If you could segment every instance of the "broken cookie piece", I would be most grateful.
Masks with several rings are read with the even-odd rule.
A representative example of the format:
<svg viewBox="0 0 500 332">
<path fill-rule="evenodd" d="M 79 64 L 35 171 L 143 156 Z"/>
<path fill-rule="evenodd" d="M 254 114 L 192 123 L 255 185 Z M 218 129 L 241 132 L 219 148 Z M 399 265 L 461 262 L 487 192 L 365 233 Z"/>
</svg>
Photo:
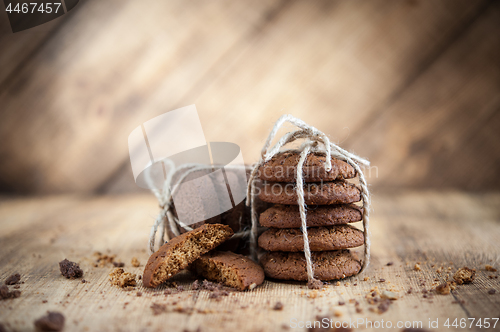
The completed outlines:
<svg viewBox="0 0 500 332">
<path fill-rule="evenodd" d="M 229 226 L 220 224 L 205 224 L 193 230 L 182 234 L 174 238 L 165 244 L 156 252 L 150 257 L 145 267 L 143 278 L 143 283 L 145 287 L 156 287 L 164 282 L 192 263 L 202 255 L 213 249 L 228 239 L 234 234 L 232 230 Z"/>
<path fill-rule="evenodd" d="M 59 262 L 60 271 L 63 276 L 69 279 L 71 279 L 78 278 L 83 276 L 83 271 L 79 266 L 78 264 L 70 261 L 66 259 L 62 260 L 64 261 Z"/>
<path fill-rule="evenodd" d="M 0 300 L 3 300 L 17 298 L 21 296 L 21 292 L 19 290 L 9 291 L 8 287 L 6 285 L 2 285 L 1 287 L 0 285 Z"/>
<path fill-rule="evenodd" d="M 14 285 L 18 283 L 20 281 L 21 277 L 19 273 L 17 273 L 8 277 L 5 281 L 5 285 Z"/>
<path fill-rule="evenodd" d="M 226 286 L 242 290 L 252 289 L 264 282 L 264 271 L 260 266 L 245 256 L 229 252 L 221 252 L 215 251 L 205 254 L 193 263 L 193 270 L 198 274 L 212 281 L 220 282 Z"/>
<path fill-rule="evenodd" d="M 455 282 L 459 285 L 471 283 L 474 279 L 476 270 L 475 269 L 471 269 L 467 267 L 461 267 L 453 276 Z"/>
<path fill-rule="evenodd" d="M 128 272 L 126 272 L 121 268 L 115 268 L 109 275 L 109 279 L 112 284 L 121 287 L 121 288 L 134 287 L 136 286 L 136 281 L 135 279 L 136 275 Z"/>
</svg>

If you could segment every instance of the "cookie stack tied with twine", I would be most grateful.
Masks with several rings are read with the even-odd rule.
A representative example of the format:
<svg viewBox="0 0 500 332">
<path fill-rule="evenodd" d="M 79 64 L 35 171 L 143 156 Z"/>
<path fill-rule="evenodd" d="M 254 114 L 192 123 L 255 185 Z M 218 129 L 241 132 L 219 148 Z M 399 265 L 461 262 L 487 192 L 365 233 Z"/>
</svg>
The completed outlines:
<svg viewBox="0 0 500 332">
<path fill-rule="evenodd" d="M 340 279 L 354 275 L 365 269 L 369 265 L 370 247 L 368 228 L 369 224 L 369 194 L 365 178 L 360 166 L 368 166 L 369 162 L 354 155 L 331 143 L 326 135 L 317 129 L 290 115 L 283 115 L 276 123 L 268 138 L 262 151 L 261 159 L 255 166 L 251 174 L 248 187 L 247 204 L 251 205 L 252 217 L 251 248 L 255 256 L 256 252 L 258 222 L 254 204 L 257 196 L 263 201 L 276 204 L 260 214 L 260 226 L 271 227 L 258 238 L 259 247 L 268 251 L 260 260 L 267 276 L 276 279 L 307 281 L 310 288 L 321 288 L 322 281 Z M 298 126 L 299 130 L 287 133 L 270 149 L 270 144 L 279 129 L 286 121 Z M 364 258 L 362 262 L 348 249 L 364 245 Z M 299 139 L 305 140 L 298 149 L 281 150 L 283 146 Z M 357 174 L 359 178 L 359 187 L 344 180 L 354 178 Z M 363 220 L 363 231 L 348 224 Z M 256 187 L 257 177 L 266 182 L 262 186 Z M 362 200 L 362 207 L 353 204 Z"/>
</svg>

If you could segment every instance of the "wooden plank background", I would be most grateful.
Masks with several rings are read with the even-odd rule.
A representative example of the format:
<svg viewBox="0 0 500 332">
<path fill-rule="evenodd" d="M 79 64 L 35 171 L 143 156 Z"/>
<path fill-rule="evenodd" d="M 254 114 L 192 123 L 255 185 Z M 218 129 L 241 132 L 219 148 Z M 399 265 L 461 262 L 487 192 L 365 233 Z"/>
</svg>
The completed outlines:
<svg viewBox="0 0 500 332">
<path fill-rule="evenodd" d="M 136 291 L 128 292 L 111 285 L 107 278 L 113 266 L 94 267 L 94 250 L 117 255 L 117 260 L 125 263 L 125 270 L 141 275 L 148 256 L 146 252 L 149 230 L 157 210 L 157 203 L 151 195 L 123 195 L 94 197 L 60 196 L 0 200 L 0 217 L 2 221 L 0 260 L 0 279 L 2 283 L 11 273 L 21 273 L 21 298 L 0 301 L 0 321 L 10 331 L 32 331 L 35 319 L 45 314 L 47 310 L 62 312 L 66 317 L 66 331 L 198 331 L 284 331 L 303 330 L 290 328 L 291 321 L 313 321 L 318 316 L 347 322 L 361 318 L 375 322 L 390 321 L 396 326 L 398 321 L 421 321 L 427 331 L 429 319 L 439 321 L 440 330 L 449 330 L 444 327 L 447 318 L 458 319 L 498 317 L 500 310 L 500 287 L 498 273 L 485 271 L 486 263 L 500 269 L 500 195 L 427 191 L 374 197 L 375 212 L 372 219 L 372 258 L 370 268 L 361 275 L 328 285 L 321 291 L 310 291 L 303 283 L 268 280 L 261 286 L 250 292 L 235 292 L 219 301 L 209 298 L 209 292 L 189 290 L 190 278 L 177 278 L 178 283 L 187 287 L 185 292 L 167 296 L 163 295 L 165 284 L 155 290 L 145 289 L 140 281 Z M 448 274 L 463 266 L 477 269 L 477 276 L 472 284 L 460 286 L 449 295 L 423 292 L 446 280 Z M 366 297 L 375 286 L 381 291 L 390 289 L 399 296 L 382 315 L 372 311 Z M 88 283 L 62 278 L 57 263 L 64 258 L 79 262 Z M 150 308 L 153 303 L 166 304 L 169 312 L 154 316 Z M 130 266 L 131 257 L 138 257 L 142 265 L 137 268 Z M 271 310 L 278 301 L 285 305 L 282 311 Z M 359 327 L 363 331 L 384 330 L 380 329 Z M 414 266 L 419 261 L 421 271 L 415 271 Z M 184 313 L 175 311 L 181 307 L 188 310 Z M 482 331 L 487 330 L 474 326 L 471 330 Z M 355 311 L 355 300 L 362 312 Z M 487 294 L 490 289 L 497 290 L 494 295 Z M 444 273 L 435 272 L 442 265 Z M 137 290 L 143 293 L 141 297 L 136 296 Z"/>
<path fill-rule="evenodd" d="M 246 163 L 256 162 L 263 142 L 274 121 L 283 113 L 291 113 L 329 134 L 331 138 L 359 155 L 370 158 L 375 167 L 369 180 L 374 190 L 420 188 L 451 188 L 471 190 L 498 190 L 500 186 L 498 171 L 500 164 L 500 98 L 500 5 L 498 1 L 441 0 L 437 1 L 326 1 L 180 1 L 82 0 L 71 13 L 45 25 L 14 34 L 9 32 L 5 13 L 0 13 L 0 190 L 7 193 L 46 194 L 66 192 L 95 193 L 120 193 L 140 190 L 134 183 L 128 158 L 127 138 L 132 129 L 152 117 L 185 105 L 196 103 L 207 141 L 228 141 L 240 144 Z"/>
</svg>

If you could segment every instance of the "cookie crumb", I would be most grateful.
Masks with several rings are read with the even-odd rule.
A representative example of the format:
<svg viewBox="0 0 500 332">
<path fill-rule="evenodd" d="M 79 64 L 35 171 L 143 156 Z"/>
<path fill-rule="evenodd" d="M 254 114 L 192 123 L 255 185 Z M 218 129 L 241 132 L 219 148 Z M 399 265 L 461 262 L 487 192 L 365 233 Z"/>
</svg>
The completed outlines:
<svg viewBox="0 0 500 332">
<path fill-rule="evenodd" d="M 123 267 L 126 265 L 122 262 L 114 262 L 112 263 L 114 267 Z"/>
<path fill-rule="evenodd" d="M 15 290 L 11 292 L 9 290 L 7 286 L 6 285 L 2 285 L 1 287 L 0 285 L 0 300 L 10 299 L 17 298 L 21 296 L 21 292 L 19 290 Z"/>
<path fill-rule="evenodd" d="M 153 313 L 153 315 L 158 315 L 162 313 L 167 312 L 167 306 L 164 304 L 153 303 L 150 307 L 152 309 Z"/>
<path fill-rule="evenodd" d="M 377 308 L 378 309 L 378 313 L 381 314 L 387 311 L 388 310 L 391 303 L 392 302 L 388 299 L 385 299 L 385 300 L 381 302 Z"/>
<path fill-rule="evenodd" d="M 451 289 L 450 287 L 450 283 L 448 282 L 446 282 L 441 284 L 435 287 L 437 288 L 435 289 L 438 294 L 445 295 L 450 294 Z"/>
<path fill-rule="evenodd" d="M 140 265 L 140 264 L 139 260 L 135 257 L 134 256 L 131 260 L 131 265 L 134 267 L 139 267 Z"/>
<path fill-rule="evenodd" d="M 278 311 L 283 310 L 283 306 L 284 307 L 282 303 L 278 301 L 279 302 L 276 302 L 275 306 L 274 304 L 273 310 L 277 310 Z"/>
<path fill-rule="evenodd" d="M 111 284 L 118 286 L 122 288 L 131 287 L 135 287 L 136 285 L 136 281 L 135 279 L 136 275 L 128 272 L 126 272 L 121 268 L 116 268 L 108 275 L 110 276 L 109 281 L 110 279 Z"/>
<path fill-rule="evenodd" d="M 14 285 L 18 283 L 20 281 L 21 277 L 19 273 L 15 273 L 17 274 L 13 274 L 6 279 L 5 281 L 5 285 Z"/>
<path fill-rule="evenodd" d="M 137 297 L 141 297 L 143 293 L 141 292 L 137 292 L 136 295 Z"/>
<path fill-rule="evenodd" d="M 496 293 L 496 290 L 492 288 L 488 290 L 488 294 L 492 295 Z"/>
<path fill-rule="evenodd" d="M 79 266 L 77 263 L 64 259 L 63 261 L 59 262 L 60 271 L 63 276 L 69 279 L 73 279 L 82 277 L 83 275 L 83 271 Z"/>
<path fill-rule="evenodd" d="M 314 278 L 310 280 L 307 285 L 309 289 L 321 289 L 323 286 L 323 282 L 321 280 L 315 279 Z"/>
<path fill-rule="evenodd" d="M 192 284 L 191 286 L 191 290 L 199 290 L 201 286 L 199 280 L 195 280 Z"/>
<path fill-rule="evenodd" d="M 113 263 L 115 258 L 116 258 L 116 255 L 111 255 L 103 254 L 100 252 L 95 252 L 94 255 L 96 258 L 96 264 L 93 266 L 98 267 L 103 267 L 107 265 L 107 264 L 111 264 Z"/>
<path fill-rule="evenodd" d="M 485 264 L 485 270 L 491 272 L 497 272 L 497 268 L 496 270 L 493 266 L 487 264 L 486 266 Z"/>
<path fill-rule="evenodd" d="M 453 276 L 453 277 L 457 284 L 459 285 L 471 283 L 474 279 L 476 270 L 474 269 L 470 269 L 467 267 L 461 267 Z"/>
<path fill-rule="evenodd" d="M 48 312 L 48 314 L 36 320 L 34 323 L 35 326 L 38 331 L 60 331 L 64 328 L 65 319 L 64 315 L 58 312 Z"/>
<path fill-rule="evenodd" d="M 414 270 L 416 271 L 420 271 L 421 269 L 420 265 L 417 263 L 414 265 Z"/>
</svg>

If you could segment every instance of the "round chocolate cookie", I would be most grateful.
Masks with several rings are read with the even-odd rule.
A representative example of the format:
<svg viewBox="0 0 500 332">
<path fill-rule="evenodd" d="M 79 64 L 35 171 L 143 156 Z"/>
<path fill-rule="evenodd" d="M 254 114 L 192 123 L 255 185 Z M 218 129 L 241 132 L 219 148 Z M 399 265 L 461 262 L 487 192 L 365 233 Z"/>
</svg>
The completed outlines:
<svg viewBox="0 0 500 332">
<path fill-rule="evenodd" d="M 328 173 L 325 169 L 325 165 L 326 156 L 318 153 L 310 153 L 306 158 L 303 167 L 303 178 L 305 182 L 331 181 L 335 180 L 352 178 L 356 176 L 356 172 L 354 168 L 346 162 L 332 157 L 331 160 L 332 168 Z M 262 165 L 259 170 L 259 177 L 263 180 L 275 182 L 294 182 L 296 179 L 297 165 L 300 158 L 300 153 L 287 151 L 288 152 L 282 152 L 276 155 L 270 160 Z"/>
<path fill-rule="evenodd" d="M 317 252 L 312 252 L 312 259 L 314 267 L 314 277 L 324 281 L 345 278 L 357 274 L 361 268 L 361 264 L 357 257 L 347 249 L 340 250 Z M 267 252 L 261 259 L 261 263 L 267 277 L 284 280 L 307 281 L 306 262 L 304 253 L 300 252 Z"/>
<path fill-rule="evenodd" d="M 352 248 L 363 245 L 364 241 L 364 236 L 362 231 L 350 225 L 338 225 L 332 226 L 312 228 L 308 229 L 308 238 L 311 251 L 327 251 Z M 303 232 L 298 228 L 285 229 L 271 228 L 259 236 L 258 243 L 260 247 L 268 251 L 277 251 L 298 252 L 304 250 Z"/>
<path fill-rule="evenodd" d="M 336 225 L 360 221 L 362 218 L 362 209 L 354 204 L 344 204 L 342 205 L 327 205 L 311 206 L 307 208 L 307 226 L 312 227 Z M 299 208 L 297 205 L 286 205 L 276 204 L 260 214 L 259 221 L 261 226 L 279 228 L 301 228 L 301 223 Z"/>
<path fill-rule="evenodd" d="M 344 204 L 356 202 L 360 201 L 361 197 L 360 189 L 355 185 L 342 180 L 332 181 L 334 182 L 312 183 L 304 184 L 304 197 L 306 205 L 319 205 Z M 297 205 L 297 193 L 294 183 L 267 182 L 262 187 L 259 194 L 259 198 L 266 202 L 280 204 Z"/>
</svg>

